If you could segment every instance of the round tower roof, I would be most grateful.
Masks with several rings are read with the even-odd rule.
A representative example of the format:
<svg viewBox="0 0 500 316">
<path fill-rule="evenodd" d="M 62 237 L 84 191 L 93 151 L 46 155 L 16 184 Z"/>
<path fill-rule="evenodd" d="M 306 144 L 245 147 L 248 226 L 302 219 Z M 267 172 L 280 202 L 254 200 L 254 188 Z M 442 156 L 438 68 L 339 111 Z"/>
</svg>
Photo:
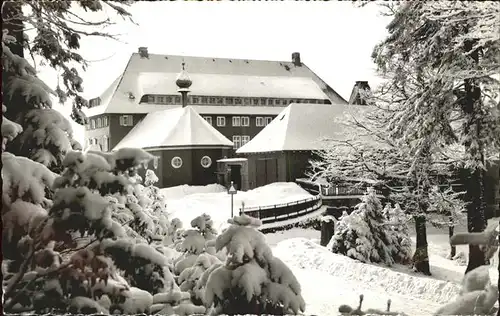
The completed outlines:
<svg viewBox="0 0 500 316">
<path fill-rule="evenodd" d="M 189 88 L 192 84 L 192 82 L 188 74 L 185 69 L 185 64 L 183 61 L 182 65 L 182 69 L 180 73 L 178 75 L 176 81 L 176 85 L 181 89 L 185 89 Z"/>
</svg>

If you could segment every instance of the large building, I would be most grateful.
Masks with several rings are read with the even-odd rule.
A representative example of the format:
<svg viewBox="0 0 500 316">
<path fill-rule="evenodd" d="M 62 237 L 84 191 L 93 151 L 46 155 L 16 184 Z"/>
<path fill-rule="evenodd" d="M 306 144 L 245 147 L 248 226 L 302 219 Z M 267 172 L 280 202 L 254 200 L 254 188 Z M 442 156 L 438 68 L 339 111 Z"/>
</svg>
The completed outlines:
<svg viewBox="0 0 500 316">
<path fill-rule="evenodd" d="M 233 143 L 234 150 L 247 143 L 278 115 L 287 106 L 292 103 L 321 104 L 348 104 L 345 100 L 301 61 L 299 53 L 292 53 L 292 61 L 270 61 L 218 58 L 179 56 L 151 54 L 142 46 L 137 53 L 133 53 L 122 74 L 98 97 L 90 100 L 90 108 L 85 111 L 90 120 L 86 128 L 86 145 L 97 145 L 104 151 L 112 150 L 148 113 L 175 108 L 182 107 L 181 93 L 185 93 L 187 103 L 210 124 Z M 176 83 L 184 63 L 191 82 L 188 88 L 182 89 Z"/>
</svg>

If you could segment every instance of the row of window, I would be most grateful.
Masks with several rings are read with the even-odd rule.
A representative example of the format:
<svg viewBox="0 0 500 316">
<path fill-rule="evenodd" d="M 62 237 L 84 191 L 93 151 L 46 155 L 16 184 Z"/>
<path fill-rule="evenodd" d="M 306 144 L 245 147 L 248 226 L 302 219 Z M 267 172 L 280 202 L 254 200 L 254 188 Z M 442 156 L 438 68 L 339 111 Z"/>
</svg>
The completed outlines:
<svg viewBox="0 0 500 316">
<path fill-rule="evenodd" d="M 250 126 L 250 117 L 246 116 L 233 116 L 232 119 L 232 126 L 235 127 L 243 126 L 245 127 Z M 260 127 L 268 125 L 273 119 L 272 117 L 256 117 L 255 124 L 258 127 Z M 227 126 L 226 125 L 226 117 L 222 116 L 217 116 L 216 119 L 216 126 L 221 127 Z M 213 125 L 212 118 L 212 116 L 205 116 L 203 117 L 209 124 Z"/>
<path fill-rule="evenodd" d="M 240 97 L 225 97 L 203 96 L 188 95 L 188 104 L 202 104 L 235 105 L 252 105 L 283 106 L 287 106 L 292 103 L 328 104 L 332 103 L 326 99 L 299 99 L 277 98 L 262 98 Z M 182 98 L 178 95 L 146 95 L 141 98 L 141 103 L 160 104 L 179 104 Z"/>
<path fill-rule="evenodd" d="M 109 126 L 109 120 L 107 116 L 102 116 L 104 117 L 99 117 L 94 119 L 90 119 L 89 124 L 88 126 L 87 124 L 87 129 L 93 129 L 105 127 Z"/>
<path fill-rule="evenodd" d="M 109 151 L 109 138 L 107 135 L 103 135 L 103 136 L 99 138 L 95 137 L 93 138 L 89 138 L 88 141 L 89 146 L 94 145 L 96 145 L 100 147 L 102 151 L 106 152 Z"/>
<path fill-rule="evenodd" d="M 171 166 L 176 169 L 178 169 L 182 167 L 183 163 L 182 157 L 176 156 L 171 159 Z M 209 168 L 212 164 L 212 159 L 208 156 L 203 156 L 200 161 L 201 166 L 204 168 Z M 160 157 L 159 156 L 155 156 L 153 160 L 153 165 L 154 169 L 157 169 L 158 167 Z M 148 169 L 148 164 L 144 164 L 145 169 Z"/>
<path fill-rule="evenodd" d="M 89 129 L 93 129 L 105 127 L 109 126 L 109 120 L 107 116 L 102 116 L 104 117 L 101 117 L 90 119 L 89 123 L 87 126 L 87 130 Z M 121 115 L 119 118 L 119 122 L 120 126 L 133 126 L 133 115 Z"/>
<path fill-rule="evenodd" d="M 232 138 L 233 143 L 233 147 L 235 150 L 238 149 L 250 141 L 250 136 L 246 135 L 233 135 Z"/>
</svg>

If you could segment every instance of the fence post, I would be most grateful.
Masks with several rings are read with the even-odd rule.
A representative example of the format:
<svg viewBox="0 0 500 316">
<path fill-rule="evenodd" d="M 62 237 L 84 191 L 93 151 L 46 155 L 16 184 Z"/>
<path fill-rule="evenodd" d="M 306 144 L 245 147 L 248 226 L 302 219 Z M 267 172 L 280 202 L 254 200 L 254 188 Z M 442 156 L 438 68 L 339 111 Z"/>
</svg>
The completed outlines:
<svg viewBox="0 0 500 316">
<path fill-rule="evenodd" d="M 327 245 L 334 234 L 335 228 L 335 221 L 334 217 L 330 215 L 326 215 L 321 218 L 321 231 L 320 244 L 321 246 L 325 246 Z"/>
</svg>

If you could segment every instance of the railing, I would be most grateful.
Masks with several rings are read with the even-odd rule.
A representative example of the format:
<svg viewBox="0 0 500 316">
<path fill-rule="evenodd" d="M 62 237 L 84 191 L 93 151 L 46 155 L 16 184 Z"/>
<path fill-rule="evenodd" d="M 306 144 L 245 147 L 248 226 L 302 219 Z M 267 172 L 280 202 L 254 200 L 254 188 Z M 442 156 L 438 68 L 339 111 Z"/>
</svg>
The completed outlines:
<svg viewBox="0 0 500 316">
<path fill-rule="evenodd" d="M 320 195 L 317 195 L 310 198 L 288 203 L 277 204 L 268 206 L 253 207 L 240 209 L 240 212 L 243 212 L 249 216 L 261 219 L 263 224 L 271 223 L 289 220 L 318 210 L 322 205 L 322 200 Z"/>
<path fill-rule="evenodd" d="M 329 184 L 323 185 L 316 183 L 310 181 L 306 179 L 296 179 L 296 183 L 300 185 L 303 189 L 314 195 L 320 194 L 324 197 L 347 196 L 363 196 L 366 192 L 366 188 L 360 187 L 356 187 L 345 185 L 333 185 Z M 461 184 L 444 184 L 439 186 L 440 190 L 445 190 L 449 188 L 456 192 L 462 191 L 465 187 Z M 391 191 L 387 191 L 385 194 L 382 189 L 375 189 L 377 195 L 383 196 L 389 192 L 390 195 Z M 402 185 L 397 187 L 391 187 L 395 191 L 401 191 L 405 188 Z"/>
</svg>

